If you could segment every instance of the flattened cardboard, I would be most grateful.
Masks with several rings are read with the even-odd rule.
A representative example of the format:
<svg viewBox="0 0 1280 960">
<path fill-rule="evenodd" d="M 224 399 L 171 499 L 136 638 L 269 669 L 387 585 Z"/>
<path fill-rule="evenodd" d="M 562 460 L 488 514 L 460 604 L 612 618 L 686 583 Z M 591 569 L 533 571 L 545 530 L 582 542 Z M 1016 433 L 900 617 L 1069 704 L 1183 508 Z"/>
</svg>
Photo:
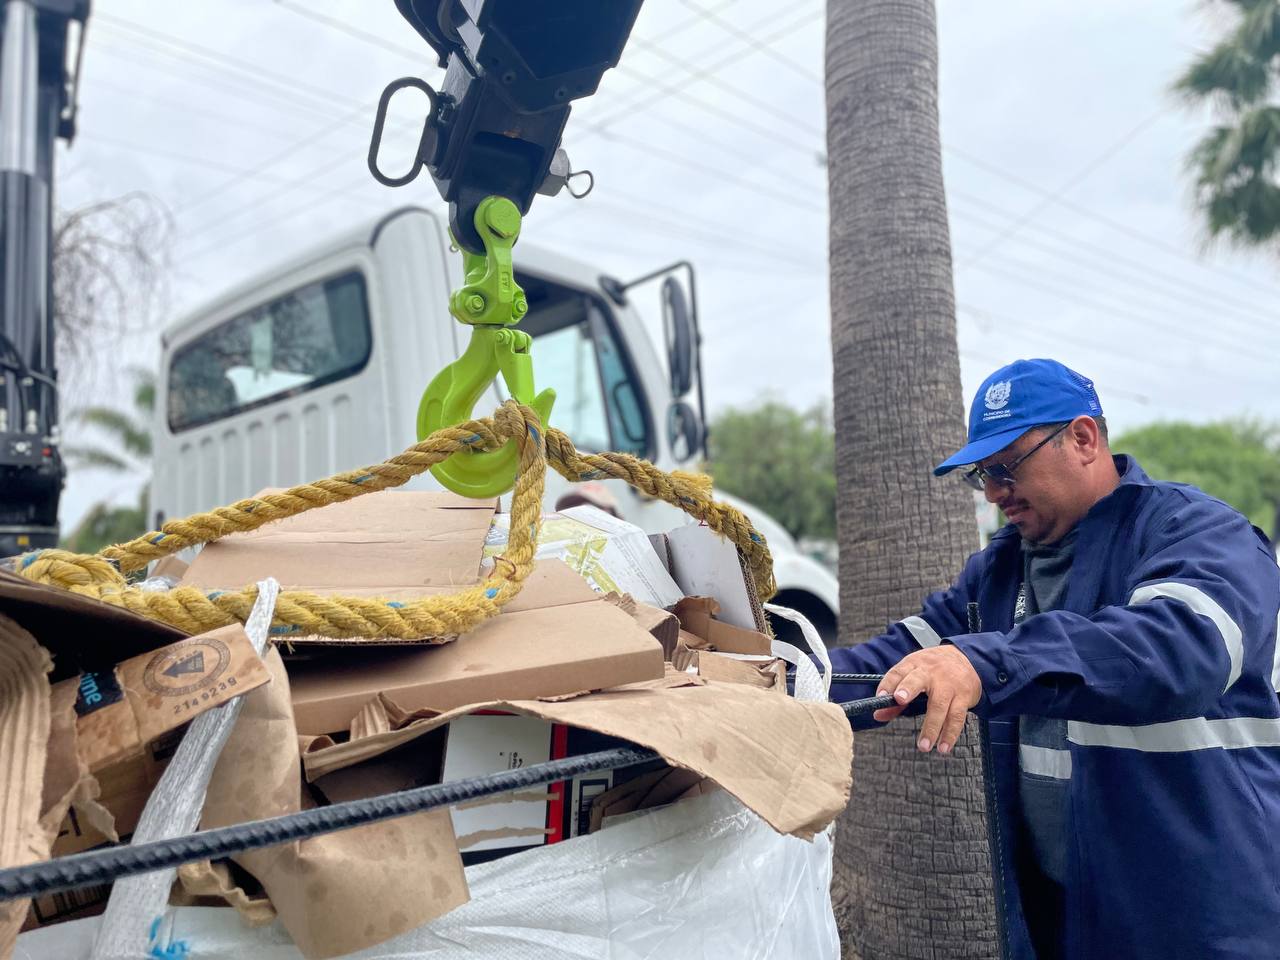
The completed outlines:
<svg viewBox="0 0 1280 960">
<path fill-rule="evenodd" d="M 560 701 L 500 701 L 466 706 L 354 743 L 331 744 L 311 751 L 303 758 L 310 778 L 366 759 L 374 742 L 387 749 L 426 734 L 458 716 L 480 710 L 510 711 L 618 737 L 655 750 L 669 764 L 696 772 L 716 782 L 779 831 L 808 839 L 827 826 L 847 803 L 851 785 L 852 731 L 843 711 L 835 704 L 798 701 L 734 683 L 707 684 L 698 678 L 672 674 L 660 681 L 649 681 Z"/>
<path fill-rule="evenodd" d="M 596 595 L 581 578 L 557 559 L 538 563 L 539 583 L 530 583 L 504 612 L 455 642 L 441 645 L 362 650 L 360 657 L 288 664 L 296 725 L 302 735 L 321 735 L 348 729 L 352 719 L 369 699 L 382 692 L 408 712 L 423 709 L 444 710 L 493 699 L 549 697 L 609 687 L 663 676 L 662 646 L 635 619 Z M 535 608 L 512 609 L 523 599 L 543 605 Z"/>
<path fill-rule="evenodd" d="M 328 957 L 353 952 L 412 929 L 466 902 L 468 894 L 448 810 L 435 810 L 237 855 L 234 860 L 262 884 L 287 931 L 307 958 Z M 277 650 L 271 649 L 265 659 L 272 682 L 247 694 L 239 720 L 220 756 L 209 786 L 201 827 L 208 828 L 295 812 L 313 805 L 302 781 L 297 733 L 290 706 L 289 681 Z"/>
<path fill-rule="evenodd" d="M 43 777 L 42 806 L 39 825 L 42 846 L 51 856 L 61 855 L 55 838 L 61 822 L 73 818 L 100 836 L 114 839 L 116 835 L 110 814 L 96 800 L 99 787 L 77 751 L 75 701 L 74 690 L 55 686 L 50 693 L 50 724 Z M 110 886 L 103 885 L 33 898 L 24 929 L 100 913 L 105 906 Z"/>
<path fill-rule="evenodd" d="M 384 491 L 303 513 L 246 533 L 234 534 L 205 546 L 182 577 L 182 583 L 208 589 L 235 589 L 272 575 L 283 589 L 382 597 L 399 600 L 453 592 L 478 582 L 481 551 L 497 502 L 469 500 L 448 492 Z M 290 638 L 291 642 L 306 642 L 306 638 Z"/>
</svg>

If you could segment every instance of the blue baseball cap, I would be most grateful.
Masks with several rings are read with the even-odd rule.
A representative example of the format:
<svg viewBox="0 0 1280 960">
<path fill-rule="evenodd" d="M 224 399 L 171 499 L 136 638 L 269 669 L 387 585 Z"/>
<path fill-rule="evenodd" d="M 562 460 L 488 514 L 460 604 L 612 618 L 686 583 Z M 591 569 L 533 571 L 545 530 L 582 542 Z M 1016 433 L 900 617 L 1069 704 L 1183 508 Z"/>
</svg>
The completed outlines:
<svg viewBox="0 0 1280 960">
<path fill-rule="evenodd" d="M 988 376 L 977 390 L 970 413 L 967 445 L 935 468 L 934 476 L 941 476 L 959 467 L 979 462 L 1003 449 L 1031 428 L 1045 424 L 1066 422 L 1080 416 L 1102 416 L 1102 409 L 1092 381 L 1053 359 L 1015 360 Z"/>
</svg>

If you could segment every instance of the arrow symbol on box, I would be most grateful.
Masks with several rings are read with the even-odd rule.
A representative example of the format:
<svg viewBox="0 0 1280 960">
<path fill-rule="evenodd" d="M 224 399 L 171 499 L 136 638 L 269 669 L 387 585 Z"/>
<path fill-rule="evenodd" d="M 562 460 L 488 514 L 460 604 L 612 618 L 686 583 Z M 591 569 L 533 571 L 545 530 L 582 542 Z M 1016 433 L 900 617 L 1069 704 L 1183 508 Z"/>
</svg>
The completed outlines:
<svg viewBox="0 0 1280 960">
<path fill-rule="evenodd" d="M 177 678 L 189 674 L 198 674 L 204 672 L 204 658 L 201 650 L 184 659 L 176 662 L 162 672 L 166 676 Z"/>
</svg>

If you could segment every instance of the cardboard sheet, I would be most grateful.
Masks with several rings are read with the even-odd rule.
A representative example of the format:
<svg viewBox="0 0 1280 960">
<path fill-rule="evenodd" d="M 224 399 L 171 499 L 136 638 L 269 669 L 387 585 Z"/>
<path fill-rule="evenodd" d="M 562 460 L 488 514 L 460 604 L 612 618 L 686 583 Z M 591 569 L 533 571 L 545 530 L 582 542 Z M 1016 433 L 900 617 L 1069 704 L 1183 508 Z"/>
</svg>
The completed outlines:
<svg viewBox="0 0 1280 960">
<path fill-rule="evenodd" d="M 482 547 L 497 501 L 474 501 L 447 492 L 383 491 L 288 518 L 249 533 L 233 534 L 203 548 L 182 577 L 183 584 L 209 589 L 237 589 L 269 575 L 277 579 L 283 590 L 304 589 L 316 592 L 382 597 L 398 600 L 453 592 L 478 582 Z M 291 642 L 306 642 L 291 636 Z"/>
</svg>

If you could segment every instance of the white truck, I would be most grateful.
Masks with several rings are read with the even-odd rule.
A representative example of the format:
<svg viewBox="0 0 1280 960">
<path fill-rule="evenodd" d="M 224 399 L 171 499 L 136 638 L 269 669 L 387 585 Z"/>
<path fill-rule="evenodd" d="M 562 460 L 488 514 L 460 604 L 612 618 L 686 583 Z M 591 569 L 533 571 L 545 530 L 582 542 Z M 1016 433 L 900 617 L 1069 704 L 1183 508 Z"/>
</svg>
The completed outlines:
<svg viewBox="0 0 1280 960">
<path fill-rule="evenodd" d="M 292 485 L 375 462 L 414 443 L 417 406 L 427 381 L 462 352 L 470 331 L 448 315 L 448 293 L 462 284 L 461 258 L 451 252 L 445 224 L 429 210 L 402 208 L 247 281 L 175 323 L 163 333 L 151 500 L 155 523 L 228 503 L 270 486 Z M 704 450 L 702 416 L 687 400 L 696 387 L 701 402 L 696 323 L 673 267 L 642 278 L 645 283 L 667 275 L 662 290 L 668 355 L 665 370 L 625 286 L 592 267 L 522 242 L 516 248 L 517 279 L 526 291 L 529 309 L 519 326 L 533 336 L 536 388 L 554 387 L 558 396 L 550 419 L 584 451 L 626 450 L 667 469 L 695 469 Z M 834 634 L 838 604 L 834 575 L 801 552 L 787 531 L 760 510 L 717 492 L 749 515 L 772 549 L 780 603 L 804 613 L 826 638 Z M 619 481 L 606 481 L 620 516 L 652 533 L 669 529 L 688 518 L 663 502 L 650 500 Z M 549 470 L 545 504 L 549 511 L 573 486 Z M 475 406 L 475 416 L 486 416 L 504 399 L 500 380 Z M 426 473 L 412 483 L 417 488 L 439 488 Z"/>
</svg>

